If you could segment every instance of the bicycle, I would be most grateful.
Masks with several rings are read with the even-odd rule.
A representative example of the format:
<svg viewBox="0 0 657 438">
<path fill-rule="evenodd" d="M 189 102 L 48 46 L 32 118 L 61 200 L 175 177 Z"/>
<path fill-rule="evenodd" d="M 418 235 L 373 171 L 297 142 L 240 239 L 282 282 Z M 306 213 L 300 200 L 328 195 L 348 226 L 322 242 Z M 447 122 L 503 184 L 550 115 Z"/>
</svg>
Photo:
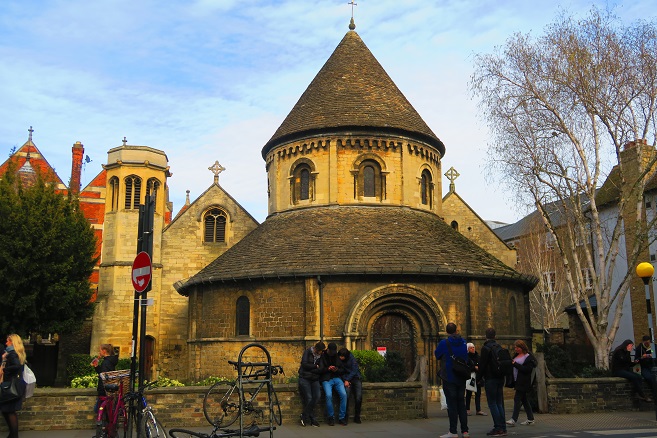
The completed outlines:
<svg viewBox="0 0 657 438">
<path fill-rule="evenodd" d="M 99 397 L 101 402 L 96 417 L 96 431 L 95 438 L 126 438 L 127 434 L 128 422 L 127 411 L 123 399 L 124 388 L 129 378 L 129 369 L 109 372 L 99 373 L 107 395 Z"/>
<path fill-rule="evenodd" d="M 240 377 L 234 381 L 221 381 L 212 385 L 204 397 L 203 406 L 203 412 L 208 422 L 214 427 L 227 427 L 231 425 L 238 419 L 240 414 L 245 415 L 253 415 L 258 419 L 262 419 L 267 411 L 270 411 L 273 420 L 279 427 L 282 423 L 281 410 L 277 395 L 271 382 L 271 375 L 284 374 L 283 368 L 278 365 L 273 365 L 263 362 L 242 362 L 228 361 L 238 372 Z M 260 396 L 260 391 L 267 384 L 267 396 Z"/>
<path fill-rule="evenodd" d="M 129 418 L 134 418 L 133 424 L 138 428 L 140 437 L 148 438 L 166 438 L 165 430 L 162 424 L 156 417 L 151 406 L 148 404 L 144 395 L 144 391 L 154 386 L 157 381 L 153 381 L 141 387 L 136 391 L 128 392 L 124 397 L 124 404 L 127 405 L 130 412 Z M 137 402 L 134 405 L 131 401 Z"/>
</svg>

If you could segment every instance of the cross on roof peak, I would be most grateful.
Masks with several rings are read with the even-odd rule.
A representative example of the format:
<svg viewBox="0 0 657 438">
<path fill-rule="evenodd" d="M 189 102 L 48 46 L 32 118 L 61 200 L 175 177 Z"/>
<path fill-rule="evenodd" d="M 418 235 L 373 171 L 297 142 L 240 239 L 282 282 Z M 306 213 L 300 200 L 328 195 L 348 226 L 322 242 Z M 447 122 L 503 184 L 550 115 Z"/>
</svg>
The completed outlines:
<svg viewBox="0 0 657 438">
<path fill-rule="evenodd" d="M 450 167 L 450 169 L 444 174 L 450 181 L 450 183 L 449 188 L 450 192 L 455 192 L 455 186 L 454 181 L 461 175 L 453 168 L 455 167 Z"/>
<path fill-rule="evenodd" d="M 208 168 L 214 175 L 214 183 L 218 185 L 219 178 L 219 174 L 227 169 L 220 164 L 219 163 L 217 159 L 214 164 Z"/>
<path fill-rule="evenodd" d="M 355 27 L 354 16 L 354 6 L 357 6 L 357 3 L 353 0 L 352 0 L 347 4 L 351 5 L 351 18 L 350 22 L 349 27 L 350 30 L 354 30 L 356 26 Z"/>
</svg>

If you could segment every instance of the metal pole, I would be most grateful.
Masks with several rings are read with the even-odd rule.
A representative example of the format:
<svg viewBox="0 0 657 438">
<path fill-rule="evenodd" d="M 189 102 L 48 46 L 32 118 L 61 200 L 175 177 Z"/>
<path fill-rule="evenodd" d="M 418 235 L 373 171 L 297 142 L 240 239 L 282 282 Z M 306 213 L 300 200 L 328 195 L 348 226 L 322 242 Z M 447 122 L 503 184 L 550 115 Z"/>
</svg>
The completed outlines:
<svg viewBox="0 0 657 438">
<path fill-rule="evenodd" d="M 653 401 L 655 408 L 655 417 L 657 421 L 657 367 L 655 345 L 655 336 L 653 322 L 651 296 L 649 283 L 652 277 L 642 277 L 645 286 L 645 290 L 649 335 L 651 339 L 652 353 L 652 366 L 651 370 L 652 378 L 652 385 Z"/>
</svg>

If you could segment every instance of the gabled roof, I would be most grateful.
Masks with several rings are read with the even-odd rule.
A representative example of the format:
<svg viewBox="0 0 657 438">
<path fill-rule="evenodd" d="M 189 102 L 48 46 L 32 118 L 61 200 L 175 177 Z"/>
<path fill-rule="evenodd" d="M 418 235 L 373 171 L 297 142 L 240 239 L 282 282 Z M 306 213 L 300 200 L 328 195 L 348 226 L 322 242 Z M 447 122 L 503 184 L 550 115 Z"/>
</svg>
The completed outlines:
<svg viewBox="0 0 657 438">
<path fill-rule="evenodd" d="M 272 137 L 262 149 L 263 158 L 275 145 L 324 133 L 331 133 L 337 130 L 353 132 L 379 132 L 405 135 L 422 140 L 435 147 L 444 155 L 445 147 L 394 83 L 355 31 L 350 29 Z"/>
<path fill-rule="evenodd" d="M 61 179 L 33 142 L 31 130 L 28 140 L 3 163 L 0 166 L 0 177 L 6 170 L 11 159 L 15 160 L 18 171 L 26 174 L 35 175 L 34 172 L 38 172 L 42 175 L 49 181 L 55 183 L 57 190 L 67 189 Z"/>
<path fill-rule="evenodd" d="M 333 207 L 315 207 L 284 212 L 269 217 L 253 231 L 177 289 L 186 296 L 195 285 L 267 278 L 287 278 L 332 275 L 379 276 L 383 275 L 489 279 L 517 284 L 529 291 L 538 281 L 533 277 L 518 273 L 454 230 L 435 214 L 398 206 L 337 206 Z"/>
</svg>

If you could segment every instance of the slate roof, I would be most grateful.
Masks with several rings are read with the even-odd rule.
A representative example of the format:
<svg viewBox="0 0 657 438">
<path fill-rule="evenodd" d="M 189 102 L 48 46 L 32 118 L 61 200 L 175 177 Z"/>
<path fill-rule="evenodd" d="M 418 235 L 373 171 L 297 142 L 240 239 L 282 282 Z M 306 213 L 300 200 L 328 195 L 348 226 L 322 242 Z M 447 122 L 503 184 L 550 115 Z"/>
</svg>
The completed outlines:
<svg viewBox="0 0 657 438">
<path fill-rule="evenodd" d="M 374 131 L 380 133 L 401 134 L 420 139 L 434 146 L 444 155 L 445 147 L 394 83 L 355 31 L 349 30 L 333 53 L 307 88 L 286 118 L 262 150 L 263 159 L 275 145 L 314 135 L 333 132 L 337 128 L 342 132 Z"/>
<path fill-rule="evenodd" d="M 518 273 L 454 230 L 435 214 L 398 206 L 324 206 L 283 212 L 269 217 L 257 228 L 177 289 L 186 296 L 194 285 L 249 279 L 299 277 L 322 275 L 418 275 L 422 276 L 497 279 L 519 284 L 529 290 L 537 283 L 534 277 Z"/>
</svg>

